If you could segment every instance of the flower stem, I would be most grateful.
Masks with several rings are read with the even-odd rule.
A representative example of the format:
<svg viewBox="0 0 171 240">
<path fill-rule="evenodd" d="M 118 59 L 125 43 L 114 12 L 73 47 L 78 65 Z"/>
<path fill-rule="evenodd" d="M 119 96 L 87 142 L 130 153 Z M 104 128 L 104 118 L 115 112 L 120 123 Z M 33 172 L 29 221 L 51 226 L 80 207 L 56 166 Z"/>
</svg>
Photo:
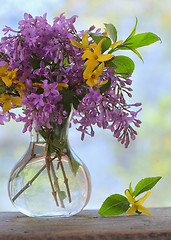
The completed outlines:
<svg viewBox="0 0 171 240">
<path fill-rule="evenodd" d="M 60 189 L 58 181 L 58 177 L 56 176 L 53 163 L 52 162 L 50 163 L 52 174 L 54 179 L 54 183 L 55 189 L 58 194 L 60 203 L 61 203 L 61 207 L 64 208 L 65 208 L 65 206 L 62 197 L 61 199 Z"/>
<path fill-rule="evenodd" d="M 60 154 L 58 155 L 59 163 L 60 164 L 64 179 L 64 182 L 66 186 L 68 198 L 69 199 L 69 203 L 71 203 L 72 202 L 71 197 L 69 186 L 68 181 L 68 177 L 67 179 L 63 164 L 61 160 L 61 155 Z"/>
<path fill-rule="evenodd" d="M 53 185 L 53 183 L 50 172 L 50 156 L 49 149 L 50 135 L 48 130 L 47 132 L 47 136 L 46 140 L 47 138 L 46 147 L 46 159 L 45 157 L 46 167 L 50 183 L 52 190 L 52 194 L 55 200 L 57 206 L 59 206 L 59 204 L 57 198 L 57 194 Z"/>
</svg>

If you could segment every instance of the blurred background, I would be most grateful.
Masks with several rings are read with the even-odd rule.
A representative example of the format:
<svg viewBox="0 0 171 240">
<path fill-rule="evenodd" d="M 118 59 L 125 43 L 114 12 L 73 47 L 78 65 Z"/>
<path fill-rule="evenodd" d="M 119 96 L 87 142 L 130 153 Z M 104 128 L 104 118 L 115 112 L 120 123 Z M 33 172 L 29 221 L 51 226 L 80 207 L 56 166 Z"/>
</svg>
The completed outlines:
<svg viewBox="0 0 171 240">
<path fill-rule="evenodd" d="M 146 207 L 160 207 L 171 206 L 171 192 L 170 188 L 171 178 L 171 76 L 170 72 L 171 64 L 171 49 L 170 45 L 171 33 L 171 0 L 165 0 L 161 1 L 157 0 L 92 0 L 31 0 L 27 1 L 17 0 L 0 0 L 1 5 L 0 12 L 0 36 L 2 36 L 2 29 L 6 25 L 16 29 L 18 21 L 23 18 L 24 12 L 28 12 L 34 16 L 42 15 L 47 11 L 49 22 L 52 22 L 53 18 L 63 12 L 69 17 L 75 14 L 79 16 L 75 25 L 78 30 L 87 29 L 92 25 L 103 28 L 103 23 L 113 23 L 118 30 L 118 40 L 125 39 L 131 31 L 135 23 L 136 16 L 138 20 L 137 32 L 153 32 L 160 36 L 162 40 L 162 44 L 159 42 L 139 50 L 144 60 L 144 65 L 138 57 L 130 53 L 127 55 L 134 60 L 136 66 L 135 71 L 132 77 L 134 90 L 133 95 L 132 102 L 143 102 L 143 110 L 140 114 L 140 118 L 143 123 L 138 131 L 138 135 L 135 141 L 131 143 L 128 149 L 127 149 L 115 140 L 110 132 L 95 128 L 96 133 L 94 138 L 88 137 L 82 142 L 80 139 L 80 134 L 73 126 L 70 130 L 69 137 L 73 148 L 77 154 L 87 166 L 91 174 L 92 180 L 92 195 L 89 203 L 86 208 L 99 208 L 105 198 L 112 194 L 117 193 L 123 194 L 131 180 L 134 186 L 141 178 L 152 176 L 162 176 L 163 178 L 152 191 L 152 194 L 146 202 Z M 8 199 L 7 185 L 10 172 L 16 163 L 24 153 L 28 146 L 30 138 L 29 133 L 22 134 L 23 123 L 10 122 L 2 126 L 0 124 L 0 211 L 16 211 Z"/>
</svg>

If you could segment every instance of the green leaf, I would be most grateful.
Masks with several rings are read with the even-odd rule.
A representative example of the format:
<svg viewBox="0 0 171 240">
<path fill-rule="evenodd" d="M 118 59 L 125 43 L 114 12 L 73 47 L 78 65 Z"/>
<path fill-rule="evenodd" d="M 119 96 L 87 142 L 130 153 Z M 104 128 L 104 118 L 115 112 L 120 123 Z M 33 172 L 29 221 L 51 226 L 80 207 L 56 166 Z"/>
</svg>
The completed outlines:
<svg viewBox="0 0 171 240">
<path fill-rule="evenodd" d="M 136 23 L 131 33 L 128 37 L 124 42 L 125 42 L 132 38 L 135 34 L 138 21 L 137 17 L 136 19 Z"/>
<path fill-rule="evenodd" d="M 2 94 L 6 92 L 7 91 L 7 87 L 3 86 L 0 86 L 0 94 Z"/>
<path fill-rule="evenodd" d="M 130 39 L 125 41 L 124 44 L 125 47 L 129 47 L 133 49 L 134 49 L 145 46 L 149 45 L 155 42 L 160 40 L 161 42 L 161 40 L 156 34 L 149 32 L 145 33 L 141 33 L 134 36 Z"/>
<path fill-rule="evenodd" d="M 114 43 L 115 42 L 117 41 L 117 31 L 114 25 L 112 24 L 104 24 L 106 28 L 108 34 Z"/>
<path fill-rule="evenodd" d="M 132 185 L 132 182 L 130 182 L 129 187 L 129 191 L 132 196 L 133 193 L 133 189 L 131 185 Z"/>
<path fill-rule="evenodd" d="M 73 103 L 74 94 L 75 94 L 73 91 L 65 88 L 63 88 L 61 92 L 62 96 L 63 94 L 62 99 L 63 109 L 67 111 L 69 114 L 71 110 L 71 103 Z"/>
<path fill-rule="evenodd" d="M 72 155 L 71 154 L 70 159 L 72 161 L 71 165 L 72 163 L 72 170 L 75 177 L 80 166 L 80 164 L 76 161 Z"/>
<path fill-rule="evenodd" d="M 131 50 L 132 51 L 144 62 L 142 57 L 139 52 L 135 49 L 128 46 L 123 46 L 125 45 L 121 46 L 118 46 L 118 49 L 123 50 Z"/>
<path fill-rule="evenodd" d="M 118 194 L 114 194 L 110 196 L 103 202 L 103 203 L 98 213 L 102 216 L 116 216 L 124 213 L 128 210 L 129 206 L 129 202 L 128 202 L 127 198 L 122 195 Z"/>
<path fill-rule="evenodd" d="M 32 53 L 33 57 L 29 59 L 30 61 L 30 63 L 34 70 L 38 68 L 40 68 L 40 64 L 41 60 L 35 55 L 37 54 Z"/>
<path fill-rule="evenodd" d="M 74 109 L 78 110 L 77 109 L 80 102 L 78 98 L 76 97 L 74 97 L 73 100 L 73 105 Z"/>
<path fill-rule="evenodd" d="M 45 131 L 44 131 L 40 129 L 39 132 L 39 133 L 46 141 L 46 135 Z"/>
<path fill-rule="evenodd" d="M 117 68 L 117 67 L 112 60 L 114 60 L 112 59 L 110 60 L 109 60 L 105 62 L 105 66 L 110 67 L 112 67 Z"/>
<path fill-rule="evenodd" d="M 130 50 L 132 50 L 142 61 L 143 63 L 144 61 L 142 57 L 138 51 L 136 49 L 130 48 Z"/>
<path fill-rule="evenodd" d="M 100 92 L 101 94 L 107 91 L 109 88 L 111 84 L 111 79 L 109 79 L 107 83 L 103 85 L 100 89 Z"/>
<path fill-rule="evenodd" d="M 64 200 L 67 196 L 65 192 L 66 191 L 60 191 L 59 194 L 61 199 Z"/>
<path fill-rule="evenodd" d="M 138 182 L 138 183 L 135 188 L 133 195 L 134 196 L 136 197 L 137 196 L 144 192 L 149 190 L 153 188 L 162 177 L 158 176 L 160 177 L 153 177 L 145 178 Z"/>
<path fill-rule="evenodd" d="M 107 40 L 104 40 L 101 46 L 102 50 L 101 52 L 104 53 L 108 48 L 109 50 L 110 45 L 111 47 L 111 42 L 110 38 L 105 36 L 101 34 L 89 32 L 89 34 L 97 45 L 101 40 L 105 38 Z"/>
<path fill-rule="evenodd" d="M 133 60 L 126 56 L 124 56 L 120 55 L 122 56 L 117 56 L 111 61 L 118 67 L 115 70 L 116 72 L 121 74 L 124 75 L 126 73 L 132 74 L 134 70 L 135 66 L 134 62 L 133 61 Z"/>
</svg>

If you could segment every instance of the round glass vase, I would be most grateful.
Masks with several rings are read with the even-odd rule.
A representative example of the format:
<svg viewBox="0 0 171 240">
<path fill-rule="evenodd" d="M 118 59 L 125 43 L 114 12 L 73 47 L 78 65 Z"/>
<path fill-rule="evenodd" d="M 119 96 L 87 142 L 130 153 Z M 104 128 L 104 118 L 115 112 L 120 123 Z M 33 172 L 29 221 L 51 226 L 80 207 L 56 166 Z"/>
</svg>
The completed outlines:
<svg viewBox="0 0 171 240">
<path fill-rule="evenodd" d="M 31 217 L 68 217 L 76 214 L 84 208 L 88 202 L 90 197 L 91 189 L 90 175 L 88 170 L 84 163 L 80 159 L 73 151 L 69 144 L 68 139 L 69 117 L 60 125 L 55 123 L 52 130 L 51 128 L 45 138 L 44 131 L 37 133 L 33 130 L 31 133 L 31 141 L 28 150 L 16 165 L 10 175 L 8 187 L 10 200 L 17 209 L 24 214 Z"/>
</svg>

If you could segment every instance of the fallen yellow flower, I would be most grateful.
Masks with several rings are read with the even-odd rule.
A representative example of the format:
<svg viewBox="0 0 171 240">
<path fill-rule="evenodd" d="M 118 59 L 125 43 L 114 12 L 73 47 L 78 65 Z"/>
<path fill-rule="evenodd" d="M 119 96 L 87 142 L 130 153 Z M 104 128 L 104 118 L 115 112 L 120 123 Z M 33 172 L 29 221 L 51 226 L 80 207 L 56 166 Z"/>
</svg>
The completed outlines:
<svg viewBox="0 0 171 240">
<path fill-rule="evenodd" d="M 130 204 L 132 205 L 128 210 L 126 214 L 128 216 L 132 214 L 137 211 L 145 213 L 147 215 L 151 215 L 150 211 L 146 208 L 142 206 L 142 205 L 147 198 L 152 194 L 150 193 L 152 192 L 148 191 L 145 196 L 141 198 L 137 201 L 136 202 L 135 198 L 133 198 L 128 189 L 125 192 L 125 194 Z"/>
</svg>

